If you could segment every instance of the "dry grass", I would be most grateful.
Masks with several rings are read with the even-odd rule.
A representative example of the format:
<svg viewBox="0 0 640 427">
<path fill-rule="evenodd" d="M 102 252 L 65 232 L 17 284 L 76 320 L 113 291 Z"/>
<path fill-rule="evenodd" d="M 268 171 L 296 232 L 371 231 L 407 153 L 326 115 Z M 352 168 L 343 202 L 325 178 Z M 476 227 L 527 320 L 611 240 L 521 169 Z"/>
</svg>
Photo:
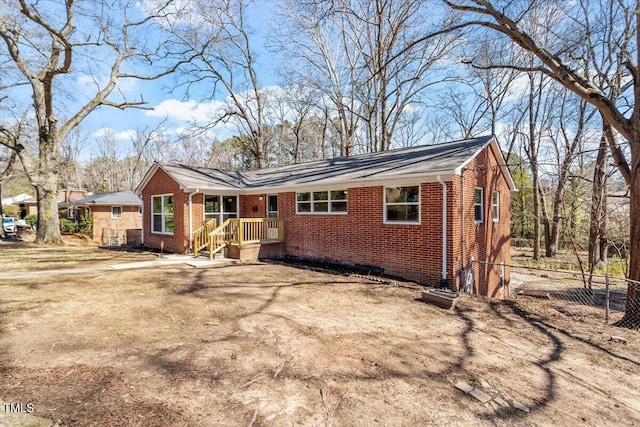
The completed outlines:
<svg viewBox="0 0 640 427">
<path fill-rule="evenodd" d="M 155 259 L 158 255 L 147 252 L 103 249 L 96 246 L 41 246 L 33 244 L 1 242 L 0 247 L 0 273 L 50 270 L 91 266 L 100 266 L 120 263 L 141 261 Z"/>
<path fill-rule="evenodd" d="M 405 283 L 397 288 L 352 277 L 319 273 L 279 265 L 259 264 L 206 269 L 180 268 L 103 272 L 94 274 L 12 280 L 0 284 L 0 401 L 35 403 L 36 414 L 61 421 L 66 425 L 281 425 L 638 425 L 640 421 L 640 347 L 637 334 L 601 324 L 582 323 L 535 301 L 527 301 L 530 307 L 463 298 L 459 311 L 445 311 L 418 301 L 419 291 Z M 511 408 L 494 410 L 457 391 L 452 384 L 461 380 L 480 386 L 485 379 L 500 395 L 513 397 L 532 408 L 528 415 Z M 624 335 L 629 340 L 626 345 L 608 340 L 611 335 Z"/>
</svg>

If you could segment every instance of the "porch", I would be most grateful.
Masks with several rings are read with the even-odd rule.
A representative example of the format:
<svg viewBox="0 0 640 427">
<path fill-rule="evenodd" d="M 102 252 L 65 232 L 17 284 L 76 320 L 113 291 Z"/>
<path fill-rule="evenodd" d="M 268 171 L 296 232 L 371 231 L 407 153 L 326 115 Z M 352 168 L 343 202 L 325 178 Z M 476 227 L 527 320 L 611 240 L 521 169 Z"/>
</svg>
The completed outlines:
<svg viewBox="0 0 640 427">
<path fill-rule="evenodd" d="M 243 259 L 242 251 L 250 251 L 257 259 L 261 245 L 270 244 L 284 243 L 284 219 L 278 218 L 229 218 L 218 226 L 216 219 L 211 219 L 192 233 L 192 244 L 194 257 L 206 248 L 211 259 L 225 248 L 229 249 L 229 256 L 234 258 Z"/>
</svg>

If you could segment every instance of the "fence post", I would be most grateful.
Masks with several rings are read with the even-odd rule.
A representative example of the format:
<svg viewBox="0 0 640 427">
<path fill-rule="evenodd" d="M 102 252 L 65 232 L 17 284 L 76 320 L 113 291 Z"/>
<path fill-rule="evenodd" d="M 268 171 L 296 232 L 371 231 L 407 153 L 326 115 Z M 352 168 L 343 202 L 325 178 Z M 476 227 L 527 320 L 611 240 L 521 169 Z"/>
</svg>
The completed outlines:
<svg viewBox="0 0 640 427">
<path fill-rule="evenodd" d="M 609 280 L 609 275 L 610 274 L 606 273 L 605 278 L 605 321 L 607 324 L 609 323 L 610 305 Z"/>
</svg>

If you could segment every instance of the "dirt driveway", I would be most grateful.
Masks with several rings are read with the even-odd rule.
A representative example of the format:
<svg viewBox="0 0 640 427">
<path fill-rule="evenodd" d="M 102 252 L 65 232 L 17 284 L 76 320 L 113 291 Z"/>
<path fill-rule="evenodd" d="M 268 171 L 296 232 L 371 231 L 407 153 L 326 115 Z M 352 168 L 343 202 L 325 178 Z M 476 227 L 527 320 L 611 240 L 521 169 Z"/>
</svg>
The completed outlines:
<svg viewBox="0 0 640 427">
<path fill-rule="evenodd" d="M 602 325 L 577 335 L 562 327 L 562 318 L 533 318 L 520 306 L 463 298 L 460 310 L 446 311 L 416 300 L 421 293 L 409 286 L 395 286 L 274 264 L 259 264 L 197 269 L 185 266 L 0 281 L 0 401 L 34 404 L 36 415 L 60 421 L 65 425 L 216 426 L 261 425 L 523 425 L 640 425 L 640 347 L 637 333 Z M 460 381 L 521 402 L 531 410 L 529 414 L 510 407 L 495 409 L 457 390 L 453 385 Z M 627 344 L 608 340 L 612 334 L 627 337 Z"/>
</svg>

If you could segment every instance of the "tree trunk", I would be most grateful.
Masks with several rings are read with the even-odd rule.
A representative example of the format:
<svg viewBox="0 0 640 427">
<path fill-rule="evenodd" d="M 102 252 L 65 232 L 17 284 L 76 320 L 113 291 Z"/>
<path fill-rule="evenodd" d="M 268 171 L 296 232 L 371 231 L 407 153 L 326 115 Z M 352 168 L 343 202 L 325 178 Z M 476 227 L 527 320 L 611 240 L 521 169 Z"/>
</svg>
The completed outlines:
<svg viewBox="0 0 640 427">
<path fill-rule="evenodd" d="M 592 187 L 591 209 L 590 218 L 589 243 L 588 247 L 589 269 L 591 273 L 598 265 L 601 258 L 600 250 L 601 246 L 599 239 L 601 234 L 603 211 L 603 191 L 605 171 L 604 167 L 606 162 L 607 145 L 604 133 L 603 134 L 600 143 L 598 154 L 596 159 Z"/>
<path fill-rule="evenodd" d="M 541 187 L 538 192 L 538 196 L 540 199 L 540 213 L 542 218 L 542 222 L 544 233 L 545 257 L 552 257 L 551 244 L 552 244 L 551 237 L 551 222 L 549 218 L 549 214 L 546 202 L 544 193 Z M 540 181 L 538 179 L 538 185 L 540 185 Z"/>
<path fill-rule="evenodd" d="M 35 243 L 62 244 L 59 222 L 57 194 L 57 175 L 53 173 L 49 173 L 46 177 L 42 177 L 43 182 L 36 186 L 37 207 L 38 219 L 36 239 Z"/>
<path fill-rule="evenodd" d="M 638 178 L 638 174 L 634 174 L 630 191 L 630 251 L 629 278 L 633 282 L 629 282 L 627 288 L 627 296 L 625 314 L 619 325 L 636 329 L 640 329 L 640 181 Z"/>
<path fill-rule="evenodd" d="M 539 182 L 537 172 L 532 169 L 533 181 L 533 189 L 534 193 L 533 198 L 533 215 L 534 227 L 533 234 L 534 232 L 533 241 L 533 260 L 540 260 L 540 207 Z"/>
<path fill-rule="evenodd" d="M 559 239 L 559 233 L 561 214 L 561 209 L 564 196 L 565 179 L 563 176 L 557 185 L 559 186 L 555 191 L 553 205 L 552 221 L 546 249 L 546 257 L 555 257 L 557 254 Z"/>
</svg>

